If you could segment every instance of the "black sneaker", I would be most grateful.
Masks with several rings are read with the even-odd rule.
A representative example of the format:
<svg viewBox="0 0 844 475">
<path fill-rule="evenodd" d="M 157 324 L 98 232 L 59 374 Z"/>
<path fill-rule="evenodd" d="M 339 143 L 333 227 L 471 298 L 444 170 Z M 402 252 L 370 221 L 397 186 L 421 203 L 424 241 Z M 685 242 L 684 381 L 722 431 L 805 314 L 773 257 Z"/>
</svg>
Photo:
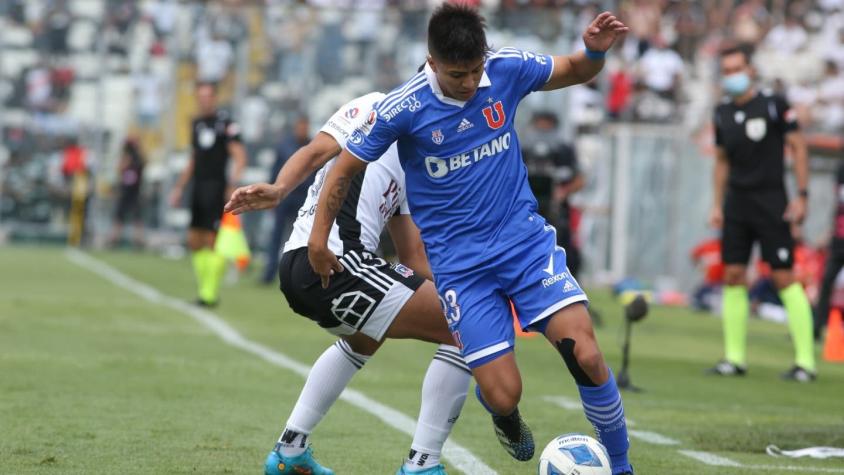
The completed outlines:
<svg viewBox="0 0 844 475">
<path fill-rule="evenodd" d="M 533 458 L 535 450 L 535 445 L 532 433 L 530 429 L 521 417 L 517 408 L 510 416 L 492 416 L 495 432 L 499 441 L 506 451 L 514 458 L 519 461 L 527 461 Z"/>
<path fill-rule="evenodd" d="M 745 376 L 747 372 L 746 367 L 740 366 L 737 365 L 725 360 L 721 360 L 713 367 L 706 370 L 706 373 L 711 375 L 726 376 Z"/>
<path fill-rule="evenodd" d="M 218 306 L 219 302 L 220 301 L 207 301 L 200 298 L 197 298 L 194 302 L 194 304 L 200 307 L 207 308 L 214 308 Z"/>
<path fill-rule="evenodd" d="M 784 380 L 795 381 L 801 383 L 807 383 L 814 382 L 817 377 L 816 373 L 807 370 L 799 366 L 796 365 L 789 370 L 781 374 L 781 378 Z"/>
</svg>

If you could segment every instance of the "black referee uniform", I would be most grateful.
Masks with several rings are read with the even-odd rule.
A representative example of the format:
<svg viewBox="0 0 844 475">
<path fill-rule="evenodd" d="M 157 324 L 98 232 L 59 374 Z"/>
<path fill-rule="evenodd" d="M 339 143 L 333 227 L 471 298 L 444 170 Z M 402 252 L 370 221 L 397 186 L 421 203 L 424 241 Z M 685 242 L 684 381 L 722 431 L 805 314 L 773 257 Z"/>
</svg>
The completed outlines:
<svg viewBox="0 0 844 475">
<path fill-rule="evenodd" d="M 794 243 L 789 222 L 783 217 L 789 203 L 784 182 L 785 173 L 784 158 L 785 134 L 798 129 L 797 122 L 784 98 L 774 95 L 759 93 L 746 104 L 738 105 L 731 101 L 723 103 L 716 108 L 714 120 L 716 144 L 725 151 L 729 165 L 729 171 L 723 209 L 724 218 L 722 244 L 723 260 L 725 264 L 747 265 L 755 241 L 760 243 L 763 260 L 770 264 L 773 269 L 791 269 L 793 264 L 793 253 Z"/>
<path fill-rule="evenodd" d="M 833 223 L 832 236 L 828 256 L 825 263 L 825 270 L 823 278 L 816 311 L 814 315 L 814 336 L 816 340 L 820 339 L 823 328 L 827 322 L 830 309 L 830 303 L 837 276 L 844 265 L 844 163 L 840 163 L 837 171 L 836 194 L 837 201 L 835 218 Z"/>
<path fill-rule="evenodd" d="M 194 162 L 192 199 L 191 200 L 191 220 L 190 227 L 214 231 L 218 230 L 225 203 L 225 192 L 228 181 L 226 176 L 229 159 L 229 142 L 241 142 L 239 127 L 225 111 L 218 111 L 213 115 L 196 119 L 192 122 L 192 142 Z"/>
</svg>

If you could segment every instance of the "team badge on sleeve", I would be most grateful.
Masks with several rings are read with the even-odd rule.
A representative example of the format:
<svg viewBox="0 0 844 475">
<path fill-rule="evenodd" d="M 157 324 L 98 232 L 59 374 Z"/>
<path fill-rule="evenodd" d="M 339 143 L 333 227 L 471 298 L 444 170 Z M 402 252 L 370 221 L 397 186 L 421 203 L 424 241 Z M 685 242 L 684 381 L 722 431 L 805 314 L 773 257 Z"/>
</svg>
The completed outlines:
<svg viewBox="0 0 844 475">
<path fill-rule="evenodd" d="M 443 142 L 444 138 L 444 136 L 441 129 L 437 129 L 433 131 L 432 132 L 432 140 L 435 144 L 439 145 Z"/>
<path fill-rule="evenodd" d="M 392 266 L 394 271 L 400 275 L 405 278 L 409 278 L 410 276 L 414 275 L 414 271 L 411 269 L 401 264 L 395 264 Z"/>
</svg>

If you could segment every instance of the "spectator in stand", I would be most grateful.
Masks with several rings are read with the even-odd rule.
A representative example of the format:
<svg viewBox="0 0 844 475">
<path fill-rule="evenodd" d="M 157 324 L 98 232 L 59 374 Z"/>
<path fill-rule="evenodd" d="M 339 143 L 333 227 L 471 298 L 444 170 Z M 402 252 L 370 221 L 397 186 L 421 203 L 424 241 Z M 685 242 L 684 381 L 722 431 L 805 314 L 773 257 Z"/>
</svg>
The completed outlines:
<svg viewBox="0 0 844 475">
<path fill-rule="evenodd" d="M 825 67 L 825 75 L 818 84 L 817 97 L 817 104 L 813 112 L 815 125 L 824 132 L 836 133 L 844 129 L 844 75 L 841 74 L 837 64 L 833 61 L 827 61 Z"/>
<path fill-rule="evenodd" d="M 770 16 L 765 6 L 764 0 L 746 0 L 736 8 L 732 16 L 732 25 L 731 23 L 732 35 L 736 42 L 744 44 L 757 44 L 763 37 L 768 27 L 770 20 Z"/>
<path fill-rule="evenodd" d="M 626 22 L 630 29 L 628 35 L 628 41 L 633 41 L 636 45 L 637 57 L 641 57 L 650 48 L 650 39 L 659 34 L 660 28 L 660 20 L 662 13 L 662 9 L 659 2 L 655 0 L 628 0 L 621 8 Z"/>
<path fill-rule="evenodd" d="M 224 80 L 228 72 L 233 59 L 234 52 L 230 43 L 215 32 L 210 35 L 199 39 L 196 48 L 196 60 L 198 68 L 198 82 L 205 83 L 219 83 Z"/>
<path fill-rule="evenodd" d="M 72 16 L 67 4 L 66 0 L 55 0 L 48 8 L 41 27 L 43 35 L 42 40 L 42 44 L 48 54 L 55 55 L 65 55 L 69 52 L 68 48 L 67 39 L 68 33 L 73 20 Z"/>
<path fill-rule="evenodd" d="M 690 62 L 694 61 L 699 42 L 706 31 L 705 17 L 702 6 L 697 2 L 693 2 L 690 0 L 683 0 L 676 4 L 674 9 L 671 13 L 677 35 L 676 46 L 678 52 L 683 59 Z"/>
<path fill-rule="evenodd" d="M 289 235 L 298 213 L 299 209 L 305 201 L 310 185 L 314 181 L 313 176 L 306 180 L 289 194 L 275 210 L 273 231 L 267 247 L 267 254 L 265 270 L 262 279 L 262 283 L 269 284 L 277 281 L 278 264 L 282 245 Z M 276 159 L 270 174 L 269 182 L 274 183 L 278 174 L 285 163 L 297 150 L 310 142 L 309 127 L 309 118 L 301 115 L 295 122 L 292 133 L 287 135 L 278 145 L 276 149 Z"/>
<path fill-rule="evenodd" d="M 133 244 L 140 249 L 143 245 L 143 227 L 141 197 L 141 190 L 145 161 L 138 144 L 136 140 L 128 137 L 123 146 L 122 155 L 118 167 L 119 191 L 111 235 L 109 241 L 109 246 L 116 246 L 122 238 L 124 225 L 130 222 L 134 225 Z"/>
<path fill-rule="evenodd" d="M 840 70 L 844 70 L 844 27 L 841 27 L 838 31 L 836 36 L 828 43 L 826 45 L 824 49 L 824 57 L 828 60 L 834 61 Z"/>
<path fill-rule="evenodd" d="M 49 69 L 43 61 L 39 61 L 34 67 L 27 72 L 25 81 L 26 85 L 27 104 L 32 110 L 39 111 L 47 111 L 52 106 L 52 86 Z"/>
<path fill-rule="evenodd" d="M 163 98 L 163 81 L 150 67 L 147 62 L 140 71 L 135 74 L 134 80 L 136 121 L 138 125 L 145 130 L 151 129 L 157 126 L 162 108 Z"/>
<path fill-rule="evenodd" d="M 800 51 L 807 45 L 808 39 L 807 33 L 800 21 L 799 17 L 790 14 L 787 15 L 784 23 L 774 26 L 768 33 L 765 38 L 764 43 L 765 47 L 784 55 L 791 55 Z"/>
<path fill-rule="evenodd" d="M 675 50 L 669 48 L 664 38 L 656 35 L 650 42 L 652 46 L 642 57 L 639 63 L 639 73 L 641 81 L 649 90 L 664 98 L 676 100 L 681 83 L 685 66 L 681 57 Z"/>
</svg>

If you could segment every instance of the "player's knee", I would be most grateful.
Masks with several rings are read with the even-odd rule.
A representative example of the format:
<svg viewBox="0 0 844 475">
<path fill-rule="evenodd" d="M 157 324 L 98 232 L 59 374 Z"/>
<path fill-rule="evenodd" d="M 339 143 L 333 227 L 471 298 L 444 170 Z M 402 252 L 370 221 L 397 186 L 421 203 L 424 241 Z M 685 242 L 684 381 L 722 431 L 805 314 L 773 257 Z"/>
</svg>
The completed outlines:
<svg viewBox="0 0 844 475">
<path fill-rule="evenodd" d="M 495 413 L 501 415 L 507 415 L 512 414 L 519 404 L 522 388 L 521 381 L 513 381 L 507 383 L 501 382 L 492 387 L 481 388 L 481 392 L 486 406 Z"/>
<path fill-rule="evenodd" d="M 344 339 L 355 353 L 365 356 L 371 356 L 375 354 L 380 347 L 382 343 L 361 335 L 353 335 L 348 337 L 342 337 Z"/>
<path fill-rule="evenodd" d="M 605 363 L 602 355 L 594 339 L 590 338 L 583 338 L 578 341 L 571 338 L 566 338 L 557 342 L 556 346 L 564 361 L 570 373 L 578 385 L 583 386 L 597 386 L 603 384 L 606 380 L 608 375 Z"/>
<path fill-rule="evenodd" d="M 779 291 L 786 288 L 793 284 L 795 281 L 793 274 L 790 270 L 776 270 L 772 272 L 772 280 L 775 286 Z"/>
<path fill-rule="evenodd" d="M 724 272 L 724 281 L 725 285 L 732 286 L 745 285 L 745 273 L 744 269 L 740 268 L 735 269 L 731 268 L 727 268 Z"/>
</svg>

